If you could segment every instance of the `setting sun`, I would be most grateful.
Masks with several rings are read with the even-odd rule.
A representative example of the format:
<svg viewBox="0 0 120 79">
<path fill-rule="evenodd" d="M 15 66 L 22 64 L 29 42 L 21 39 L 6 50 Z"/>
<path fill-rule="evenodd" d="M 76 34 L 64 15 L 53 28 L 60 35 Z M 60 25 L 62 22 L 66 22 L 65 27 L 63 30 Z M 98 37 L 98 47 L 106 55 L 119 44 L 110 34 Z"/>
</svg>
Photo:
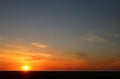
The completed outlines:
<svg viewBox="0 0 120 79">
<path fill-rule="evenodd" d="M 24 71 L 28 71 L 30 68 L 31 67 L 27 65 L 23 65 L 25 66 L 22 66 L 22 68 Z"/>
</svg>

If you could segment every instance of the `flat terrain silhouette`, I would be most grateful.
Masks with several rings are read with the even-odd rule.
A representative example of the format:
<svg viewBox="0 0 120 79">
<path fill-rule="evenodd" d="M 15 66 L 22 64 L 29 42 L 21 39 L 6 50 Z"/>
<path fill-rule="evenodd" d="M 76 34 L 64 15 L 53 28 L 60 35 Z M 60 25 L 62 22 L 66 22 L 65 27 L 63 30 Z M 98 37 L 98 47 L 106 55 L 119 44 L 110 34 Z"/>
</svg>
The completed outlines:
<svg viewBox="0 0 120 79">
<path fill-rule="evenodd" d="M 0 79 L 82 79 L 80 78 L 84 79 L 82 78 L 86 79 L 95 78 L 93 79 L 100 78 L 110 78 L 108 77 L 112 78 L 115 78 L 120 77 L 120 75 L 119 77 L 120 71 L 26 71 L 28 72 L 22 71 L 0 71 Z"/>
</svg>

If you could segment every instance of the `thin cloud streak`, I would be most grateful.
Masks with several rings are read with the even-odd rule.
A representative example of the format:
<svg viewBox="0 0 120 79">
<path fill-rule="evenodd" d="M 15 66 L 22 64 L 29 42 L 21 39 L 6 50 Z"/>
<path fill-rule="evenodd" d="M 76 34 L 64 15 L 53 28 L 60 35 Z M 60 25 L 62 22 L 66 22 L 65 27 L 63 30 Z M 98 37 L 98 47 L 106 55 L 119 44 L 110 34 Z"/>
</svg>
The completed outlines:
<svg viewBox="0 0 120 79">
<path fill-rule="evenodd" d="M 120 38 L 120 35 L 114 34 L 108 34 L 106 35 L 110 36 L 117 38 Z"/>
<path fill-rule="evenodd" d="M 95 35 L 89 34 L 85 37 L 83 38 L 86 40 L 92 42 L 103 43 L 107 42 L 107 40 L 101 37 Z"/>
<path fill-rule="evenodd" d="M 44 49 L 48 47 L 48 45 L 46 45 L 39 43 L 31 43 L 32 45 L 40 48 Z"/>
</svg>

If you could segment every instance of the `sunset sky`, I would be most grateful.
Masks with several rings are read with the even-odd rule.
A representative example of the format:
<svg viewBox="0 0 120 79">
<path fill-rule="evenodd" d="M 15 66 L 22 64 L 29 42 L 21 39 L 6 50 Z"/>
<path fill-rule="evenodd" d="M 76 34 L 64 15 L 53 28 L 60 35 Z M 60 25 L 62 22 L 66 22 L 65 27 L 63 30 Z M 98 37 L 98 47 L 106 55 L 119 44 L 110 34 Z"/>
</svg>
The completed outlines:
<svg viewBox="0 0 120 79">
<path fill-rule="evenodd" d="M 30 70 L 67 70 L 116 70 L 120 70 L 120 0 L 0 0 L 0 71 L 9 70 L 22 70 L 21 67 L 25 65 L 30 66 Z"/>
</svg>

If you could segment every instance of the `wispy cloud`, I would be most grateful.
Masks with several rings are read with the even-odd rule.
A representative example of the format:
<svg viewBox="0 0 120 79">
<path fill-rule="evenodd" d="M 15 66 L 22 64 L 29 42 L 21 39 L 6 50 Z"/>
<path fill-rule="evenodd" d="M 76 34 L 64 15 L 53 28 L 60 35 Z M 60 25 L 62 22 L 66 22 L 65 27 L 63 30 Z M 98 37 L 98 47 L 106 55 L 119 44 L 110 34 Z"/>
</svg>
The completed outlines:
<svg viewBox="0 0 120 79">
<path fill-rule="evenodd" d="M 95 35 L 89 34 L 85 37 L 84 38 L 84 39 L 90 41 L 91 42 L 95 42 L 102 43 L 107 42 L 107 40 L 101 37 Z"/>
<path fill-rule="evenodd" d="M 106 35 L 111 36 L 115 38 L 120 38 L 120 35 L 116 34 L 108 34 Z"/>
<path fill-rule="evenodd" d="M 36 43 L 31 43 L 32 45 L 37 47 L 42 48 L 44 49 L 48 47 L 48 45 L 43 44 L 35 42 Z"/>
<path fill-rule="evenodd" d="M 111 63 L 109 64 L 110 68 L 115 69 L 120 69 L 120 58 L 117 59 Z"/>
<path fill-rule="evenodd" d="M 78 53 L 76 53 L 76 56 L 81 58 L 82 57 L 86 57 L 87 56 L 86 53 L 82 52 Z"/>
<path fill-rule="evenodd" d="M 27 61 L 34 61 L 39 60 L 48 59 L 51 55 L 50 54 L 46 54 L 40 53 L 41 54 L 32 55 L 28 55 L 28 57 Z"/>
<path fill-rule="evenodd" d="M 49 54 L 41 53 L 39 55 L 45 56 L 48 57 L 52 55 Z"/>
</svg>

